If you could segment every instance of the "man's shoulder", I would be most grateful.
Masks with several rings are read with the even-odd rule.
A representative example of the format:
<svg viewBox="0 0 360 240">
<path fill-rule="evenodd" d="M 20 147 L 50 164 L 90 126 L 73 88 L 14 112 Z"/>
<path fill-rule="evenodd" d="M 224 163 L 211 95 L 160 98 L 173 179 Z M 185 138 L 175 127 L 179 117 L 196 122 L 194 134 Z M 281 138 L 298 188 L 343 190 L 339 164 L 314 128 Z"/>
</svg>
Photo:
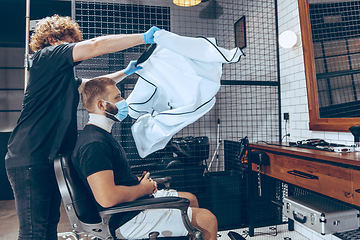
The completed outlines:
<svg viewBox="0 0 360 240">
<path fill-rule="evenodd" d="M 94 126 L 87 125 L 80 133 L 74 150 L 71 159 L 73 164 L 75 168 L 81 176 L 85 179 L 92 174 L 100 171 L 107 170 L 112 170 L 112 162 L 108 159 L 112 159 L 112 153 L 113 149 L 110 143 L 106 138 L 106 134 L 101 131 Z"/>
<path fill-rule="evenodd" d="M 47 56 L 49 57 L 53 57 L 55 52 L 56 53 L 62 54 L 68 51 L 72 51 L 73 48 L 75 44 L 59 44 L 61 45 L 56 45 L 48 46 L 42 49 L 40 49 L 33 54 L 31 55 L 31 59 L 43 58 Z"/>
<path fill-rule="evenodd" d="M 84 129 L 79 134 L 75 148 L 75 151 L 85 147 L 85 146 L 92 145 L 96 145 L 100 144 L 101 145 L 103 144 L 108 145 L 109 141 L 111 141 L 111 135 L 109 136 L 105 131 L 98 127 L 93 125 L 86 125 Z"/>
<path fill-rule="evenodd" d="M 79 137 L 80 138 L 90 139 L 97 140 L 102 138 L 106 138 L 108 139 L 112 137 L 108 132 L 101 128 L 97 126 L 90 124 L 89 124 L 84 127 L 84 129 L 80 132 Z"/>
<path fill-rule="evenodd" d="M 83 168 L 89 168 L 83 166 L 86 166 L 97 164 L 98 158 L 102 158 L 102 153 L 109 151 L 108 147 L 102 140 L 94 135 L 99 135 L 95 132 L 91 133 L 92 134 L 87 134 L 87 132 L 83 130 L 80 134 L 78 138 L 74 149 L 72 155 L 72 161 L 76 169 L 77 169 L 81 172 Z"/>
</svg>

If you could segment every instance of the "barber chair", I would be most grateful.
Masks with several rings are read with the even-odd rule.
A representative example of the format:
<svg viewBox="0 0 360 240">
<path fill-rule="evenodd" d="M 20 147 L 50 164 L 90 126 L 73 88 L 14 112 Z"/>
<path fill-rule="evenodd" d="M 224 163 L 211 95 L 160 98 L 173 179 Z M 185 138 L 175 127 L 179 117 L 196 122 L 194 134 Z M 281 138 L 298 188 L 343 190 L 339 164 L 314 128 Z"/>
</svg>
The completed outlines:
<svg viewBox="0 0 360 240">
<path fill-rule="evenodd" d="M 92 194 L 87 189 L 74 168 L 71 161 L 71 156 L 67 155 L 59 155 L 54 162 L 54 167 L 58 185 L 67 214 L 74 232 L 77 234 L 85 233 L 101 239 L 108 240 L 116 239 L 115 234 L 115 230 L 120 225 L 112 226 L 112 219 L 121 216 L 124 218 L 121 222 L 120 226 L 126 222 L 126 219 L 130 221 L 129 215 L 135 216 L 132 213 L 148 209 L 157 209 L 172 208 L 181 210 L 182 219 L 185 226 L 190 234 L 184 238 L 193 238 L 199 240 L 203 239 L 201 231 L 192 226 L 187 214 L 187 209 L 190 203 L 188 199 L 176 197 L 172 197 L 152 198 L 132 201 L 132 202 L 123 203 L 99 212 L 97 208 L 95 200 Z M 148 239 L 153 240 L 157 238 L 158 232 L 151 232 Z"/>
</svg>

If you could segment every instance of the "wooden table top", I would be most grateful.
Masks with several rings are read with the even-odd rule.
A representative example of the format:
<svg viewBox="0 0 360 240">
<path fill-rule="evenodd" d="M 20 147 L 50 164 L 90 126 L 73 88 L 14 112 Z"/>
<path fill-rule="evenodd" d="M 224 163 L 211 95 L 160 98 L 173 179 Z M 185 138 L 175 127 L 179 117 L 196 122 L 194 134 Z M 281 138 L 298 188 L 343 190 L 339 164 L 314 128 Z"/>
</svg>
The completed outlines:
<svg viewBox="0 0 360 240">
<path fill-rule="evenodd" d="M 294 146 L 290 146 L 285 143 L 275 143 L 277 142 L 265 143 L 262 142 L 258 143 L 249 143 L 249 147 L 255 150 L 262 150 L 280 154 L 291 155 L 294 157 L 309 158 L 316 160 L 332 162 L 338 164 L 344 164 L 346 165 L 360 167 L 360 152 L 356 152 L 342 153 L 326 151 L 322 150 L 312 149 L 303 148 Z"/>
</svg>

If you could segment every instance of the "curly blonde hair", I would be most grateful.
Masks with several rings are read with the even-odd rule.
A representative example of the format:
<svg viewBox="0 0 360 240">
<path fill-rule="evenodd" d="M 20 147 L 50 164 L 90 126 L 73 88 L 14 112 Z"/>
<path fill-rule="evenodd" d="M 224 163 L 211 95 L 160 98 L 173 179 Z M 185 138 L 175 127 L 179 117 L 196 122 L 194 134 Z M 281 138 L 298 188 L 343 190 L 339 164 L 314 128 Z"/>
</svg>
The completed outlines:
<svg viewBox="0 0 360 240">
<path fill-rule="evenodd" d="M 53 16 L 42 19 L 37 23 L 35 31 L 31 36 L 30 48 L 35 52 L 46 47 L 51 45 L 48 38 L 53 38 L 59 40 L 64 40 L 68 36 L 72 38 L 74 42 L 78 42 L 82 40 L 82 33 L 78 24 L 74 21 L 72 21 L 70 17 L 61 17 L 56 14 Z"/>
</svg>

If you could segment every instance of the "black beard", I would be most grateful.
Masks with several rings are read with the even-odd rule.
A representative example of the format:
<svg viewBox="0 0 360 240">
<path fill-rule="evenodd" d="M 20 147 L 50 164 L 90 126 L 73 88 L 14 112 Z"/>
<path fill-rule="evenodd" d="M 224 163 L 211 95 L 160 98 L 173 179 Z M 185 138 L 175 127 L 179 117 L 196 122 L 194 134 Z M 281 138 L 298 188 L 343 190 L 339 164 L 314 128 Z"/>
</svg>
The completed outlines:
<svg viewBox="0 0 360 240">
<path fill-rule="evenodd" d="M 106 111 L 105 113 L 106 117 L 115 121 L 119 122 L 119 120 L 113 116 L 113 115 L 116 115 L 118 111 L 117 107 L 112 106 L 112 104 L 108 103 L 107 103 L 106 107 Z M 110 114 L 108 113 L 112 113 Z M 111 114 L 112 114 L 113 114 L 112 116 Z"/>
</svg>

